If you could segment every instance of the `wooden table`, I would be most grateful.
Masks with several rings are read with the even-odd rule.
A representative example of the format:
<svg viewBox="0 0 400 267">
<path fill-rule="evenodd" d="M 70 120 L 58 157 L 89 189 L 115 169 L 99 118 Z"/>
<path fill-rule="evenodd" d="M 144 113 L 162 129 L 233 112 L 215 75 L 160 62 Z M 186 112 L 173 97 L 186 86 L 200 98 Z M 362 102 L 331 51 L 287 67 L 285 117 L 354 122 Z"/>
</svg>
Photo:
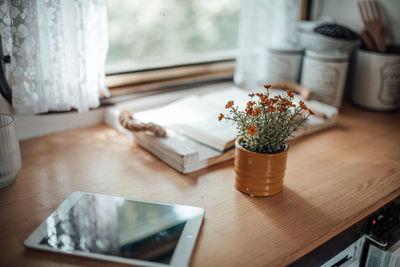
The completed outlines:
<svg viewBox="0 0 400 267">
<path fill-rule="evenodd" d="M 295 141 L 290 144 L 284 190 L 277 196 L 266 198 L 252 198 L 234 189 L 233 160 L 187 175 L 181 175 L 134 144 L 132 140 L 103 125 L 60 133 L 21 142 L 23 166 L 16 184 L 0 190 L 0 266 L 113 266 L 117 264 L 88 259 L 26 249 L 22 243 L 32 231 L 73 191 L 86 191 L 154 201 L 199 206 L 205 209 L 205 219 L 191 259 L 191 266 L 279 266 L 291 263 L 393 199 L 400 195 L 400 113 L 377 113 L 365 111 L 346 105 L 336 127 Z"/>
</svg>

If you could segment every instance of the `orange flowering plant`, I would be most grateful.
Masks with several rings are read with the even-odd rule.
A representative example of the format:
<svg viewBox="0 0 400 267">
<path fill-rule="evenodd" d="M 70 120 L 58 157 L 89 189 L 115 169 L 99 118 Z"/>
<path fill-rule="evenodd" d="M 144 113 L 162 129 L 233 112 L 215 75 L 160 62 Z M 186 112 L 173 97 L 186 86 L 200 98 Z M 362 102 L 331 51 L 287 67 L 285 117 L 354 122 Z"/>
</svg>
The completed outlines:
<svg viewBox="0 0 400 267">
<path fill-rule="evenodd" d="M 297 105 L 294 101 L 294 92 L 290 90 L 286 91 L 286 95 L 283 96 L 279 95 L 272 97 L 269 89 L 271 86 L 265 84 L 266 92 L 254 94 L 249 94 L 250 100 L 247 104 L 244 110 L 240 110 L 239 107 L 234 105 L 234 101 L 229 101 L 224 107 L 229 110 L 229 114 L 220 114 L 218 118 L 221 122 L 222 119 L 233 121 L 236 124 L 239 136 L 243 137 L 241 145 L 245 148 L 253 152 L 262 153 L 277 153 L 283 151 L 288 139 L 297 128 L 303 125 L 310 115 L 314 115 L 314 112 L 307 107 L 302 100 Z"/>
</svg>

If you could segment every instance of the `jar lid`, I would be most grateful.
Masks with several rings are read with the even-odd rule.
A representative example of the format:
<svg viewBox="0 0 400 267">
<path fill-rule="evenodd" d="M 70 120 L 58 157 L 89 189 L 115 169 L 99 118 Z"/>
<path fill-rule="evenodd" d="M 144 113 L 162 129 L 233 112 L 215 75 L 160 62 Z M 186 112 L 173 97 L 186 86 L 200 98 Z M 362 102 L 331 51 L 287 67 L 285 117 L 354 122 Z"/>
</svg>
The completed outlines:
<svg viewBox="0 0 400 267">
<path fill-rule="evenodd" d="M 304 49 L 299 47 L 287 47 L 281 46 L 283 47 L 268 47 L 267 50 L 268 51 L 272 53 L 279 54 L 303 54 Z"/>
<path fill-rule="evenodd" d="M 326 61 L 343 62 L 347 61 L 349 57 L 349 53 L 339 51 L 335 50 L 337 51 L 324 52 L 311 50 L 306 50 L 305 55 L 311 58 L 313 58 L 322 61 Z"/>
</svg>

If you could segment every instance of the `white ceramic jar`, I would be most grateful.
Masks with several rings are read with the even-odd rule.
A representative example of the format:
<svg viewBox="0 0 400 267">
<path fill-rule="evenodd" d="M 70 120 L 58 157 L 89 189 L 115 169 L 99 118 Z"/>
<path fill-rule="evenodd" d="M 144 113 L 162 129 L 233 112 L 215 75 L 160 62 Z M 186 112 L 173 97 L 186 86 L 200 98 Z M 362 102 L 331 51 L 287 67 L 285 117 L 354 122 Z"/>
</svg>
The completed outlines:
<svg viewBox="0 0 400 267">
<path fill-rule="evenodd" d="M 337 107 L 341 106 L 347 75 L 349 54 L 342 52 L 319 52 L 307 50 L 303 61 L 303 65 L 301 77 L 301 84 L 311 90 L 311 96 L 312 98 L 327 104 Z"/>
<path fill-rule="evenodd" d="M 270 84 L 279 81 L 285 81 L 298 82 L 299 80 L 301 66 L 303 54 L 303 49 L 279 49 L 269 48 L 264 51 L 264 57 L 263 55 L 264 63 L 263 72 L 261 73 L 262 77 L 259 77 L 259 81 L 263 83 L 263 84 L 268 83 Z"/>
<path fill-rule="evenodd" d="M 356 64 L 351 96 L 351 100 L 358 105 L 370 109 L 381 111 L 386 111 L 398 109 L 400 108 L 400 53 L 394 54 L 388 53 L 384 54 L 360 49 L 357 52 Z"/>
</svg>

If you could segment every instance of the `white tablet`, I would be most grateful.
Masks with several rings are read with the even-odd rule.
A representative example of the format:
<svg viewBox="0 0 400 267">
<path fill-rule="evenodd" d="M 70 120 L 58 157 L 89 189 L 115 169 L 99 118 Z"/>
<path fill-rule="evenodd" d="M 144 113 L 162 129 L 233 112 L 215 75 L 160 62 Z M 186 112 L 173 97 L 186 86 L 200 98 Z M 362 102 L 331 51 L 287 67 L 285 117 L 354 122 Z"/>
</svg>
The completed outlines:
<svg viewBox="0 0 400 267">
<path fill-rule="evenodd" d="M 145 266 L 187 266 L 203 219 L 204 210 L 197 207 L 164 204 L 104 195 L 79 192 L 74 192 L 24 241 L 25 247 L 76 255 L 117 262 Z"/>
</svg>

